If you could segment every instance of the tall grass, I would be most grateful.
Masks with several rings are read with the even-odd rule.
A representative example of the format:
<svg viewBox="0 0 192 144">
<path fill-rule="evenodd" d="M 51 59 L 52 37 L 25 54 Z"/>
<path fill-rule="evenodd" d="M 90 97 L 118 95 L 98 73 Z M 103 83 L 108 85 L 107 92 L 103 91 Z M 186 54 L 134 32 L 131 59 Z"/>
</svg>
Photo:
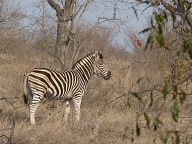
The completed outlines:
<svg viewBox="0 0 192 144">
<path fill-rule="evenodd" d="M 171 142 L 171 136 L 174 140 L 175 135 L 170 131 L 178 131 L 182 138 L 182 142 L 191 140 L 185 139 L 184 135 L 192 136 L 191 119 L 190 120 L 191 111 L 190 107 L 191 101 L 191 96 L 187 97 L 187 102 L 180 106 L 181 118 L 178 123 L 174 123 L 171 117 L 172 103 L 172 97 L 170 94 L 165 102 L 160 96 L 162 92 L 154 92 L 154 101 L 153 106 L 149 108 L 150 98 L 150 93 L 146 92 L 141 95 L 143 101 L 140 101 L 129 92 L 138 92 L 151 89 L 157 85 L 164 85 L 165 77 L 169 75 L 171 63 L 169 53 L 164 50 L 157 50 L 144 52 L 142 51 L 135 53 L 127 54 L 127 58 L 121 59 L 120 55 L 116 55 L 116 59 L 110 58 L 111 55 L 106 52 L 103 53 L 105 63 L 112 73 L 111 80 L 105 81 L 95 75 L 92 78 L 89 84 L 88 89 L 82 100 L 81 113 L 81 119 L 79 123 L 75 125 L 73 104 L 71 104 L 71 111 L 68 123 L 64 124 L 62 111 L 63 106 L 62 102 L 48 102 L 41 104 L 36 113 L 37 123 L 34 127 L 29 124 L 29 115 L 27 107 L 24 104 L 22 99 L 24 74 L 32 68 L 37 67 L 45 67 L 53 69 L 58 69 L 53 65 L 54 57 L 37 47 L 31 47 L 27 50 L 25 44 L 21 44 L 17 50 L 12 53 L 8 51 L 0 53 L 0 98 L 0 128 L 0 143 L 6 143 L 11 132 L 13 121 L 13 116 L 15 117 L 14 140 L 15 144 L 51 144 L 55 143 L 68 144 L 88 144 L 92 143 L 111 144 L 117 144 L 138 143 L 147 144 L 162 143 L 161 137 L 166 135 L 170 130 L 169 136 L 169 142 Z M 163 124 L 157 131 L 153 131 L 153 120 L 157 117 L 162 120 Z M 145 110 L 151 120 L 151 129 L 146 128 L 146 121 L 142 115 Z M 137 138 L 136 129 L 136 120 L 141 130 L 141 135 Z M 14 111 L 12 106 L 14 106 Z"/>
</svg>

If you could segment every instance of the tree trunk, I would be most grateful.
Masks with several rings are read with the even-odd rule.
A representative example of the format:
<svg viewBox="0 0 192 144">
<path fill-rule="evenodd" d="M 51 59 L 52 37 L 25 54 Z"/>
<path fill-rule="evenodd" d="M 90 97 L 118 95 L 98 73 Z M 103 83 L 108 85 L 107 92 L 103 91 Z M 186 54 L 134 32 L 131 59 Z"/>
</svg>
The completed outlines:
<svg viewBox="0 0 192 144">
<path fill-rule="evenodd" d="M 66 49 L 67 50 L 69 46 L 67 41 L 68 37 L 67 24 L 60 18 L 58 18 L 57 31 L 56 49 L 55 53 L 55 57 L 60 61 L 61 65 L 61 69 L 64 70 L 66 66 L 65 67 L 67 59 L 66 58 L 67 53 Z"/>
<path fill-rule="evenodd" d="M 59 5 L 52 0 L 47 0 L 51 7 L 56 11 L 56 15 L 58 19 L 57 30 L 56 48 L 55 51 L 55 59 L 59 61 L 61 65 L 61 69 L 64 70 L 69 69 L 70 66 L 69 63 L 71 57 L 70 46 L 71 42 L 70 42 L 73 36 L 72 33 L 72 29 L 71 22 L 73 18 L 72 15 L 73 9 L 75 2 L 75 0 L 65 0 L 65 2 L 64 9 L 61 8 L 60 5 Z"/>
<path fill-rule="evenodd" d="M 72 65 L 79 53 L 79 49 L 76 47 L 75 34 L 76 31 L 79 23 L 89 3 L 93 1 L 92 0 L 88 0 L 83 4 L 79 5 L 77 9 L 77 0 L 59 0 L 60 4 L 60 5 L 54 2 L 54 0 L 47 0 L 47 1 L 52 8 L 56 11 L 56 15 L 58 19 L 57 30 L 57 36 L 55 54 L 55 60 L 57 60 L 60 62 L 62 70 L 65 70 L 71 68 Z M 62 6 L 63 8 L 60 7 Z M 77 17 L 78 15 L 78 19 Z"/>
</svg>

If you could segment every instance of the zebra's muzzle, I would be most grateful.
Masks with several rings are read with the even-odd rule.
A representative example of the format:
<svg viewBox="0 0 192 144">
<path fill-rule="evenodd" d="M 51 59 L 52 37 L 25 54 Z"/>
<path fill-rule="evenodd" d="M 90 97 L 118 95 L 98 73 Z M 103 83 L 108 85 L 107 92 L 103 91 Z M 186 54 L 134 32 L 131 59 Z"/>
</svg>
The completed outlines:
<svg viewBox="0 0 192 144">
<path fill-rule="evenodd" d="M 105 80 L 109 80 L 111 76 L 111 72 L 109 71 L 108 70 L 107 76 L 104 77 Z"/>
</svg>

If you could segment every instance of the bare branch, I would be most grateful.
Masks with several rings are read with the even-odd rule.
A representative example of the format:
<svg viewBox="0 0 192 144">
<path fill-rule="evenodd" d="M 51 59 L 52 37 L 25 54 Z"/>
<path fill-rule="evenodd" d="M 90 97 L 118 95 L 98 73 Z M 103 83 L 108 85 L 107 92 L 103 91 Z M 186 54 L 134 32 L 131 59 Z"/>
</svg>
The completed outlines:
<svg viewBox="0 0 192 144">
<path fill-rule="evenodd" d="M 80 6 L 80 9 L 79 10 L 80 12 L 81 7 L 82 8 L 83 7 L 83 8 L 82 12 L 80 14 L 80 15 L 77 20 L 74 27 L 74 33 L 75 33 L 79 23 L 82 18 L 82 17 L 86 10 L 88 6 L 88 5 L 91 1 L 88 0 L 84 6 L 85 7 L 82 6 L 84 5 Z M 75 18 L 78 13 L 79 13 L 78 11 L 75 15 Z"/>
<path fill-rule="evenodd" d="M 114 18 L 101 17 L 99 18 L 98 19 L 98 24 L 99 24 L 110 21 L 116 22 L 115 21 L 121 22 L 120 19 Z"/>
<path fill-rule="evenodd" d="M 59 14 L 62 13 L 62 10 L 59 5 L 52 0 L 47 0 L 47 1 L 52 8 Z"/>
<path fill-rule="evenodd" d="M 191 6 L 188 3 L 188 1 L 182 2 L 180 1 L 182 0 L 177 0 L 174 4 L 166 2 L 163 0 L 161 0 L 161 3 L 164 8 L 168 11 L 169 11 L 170 14 L 176 16 L 180 16 L 183 22 L 183 24 L 187 30 L 188 32 L 189 30 L 192 34 L 192 26 L 191 17 L 191 13 L 188 7 Z M 177 28 L 178 26 L 173 25 L 174 28 Z"/>
<path fill-rule="evenodd" d="M 1 135 L 0 137 L 6 137 L 8 139 L 7 143 L 9 144 L 13 143 L 14 139 L 14 135 L 15 123 L 15 112 L 16 108 L 14 107 L 13 103 L 12 103 L 4 96 L 0 93 L 2 96 L 0 98 L 5 100 L 8 104 L 10 104 L 13 110 L 12 121 L 12 125 L 10 129 L 11 131 L 9 135 L 9 137 L 4 135 Z"/>
</svg>

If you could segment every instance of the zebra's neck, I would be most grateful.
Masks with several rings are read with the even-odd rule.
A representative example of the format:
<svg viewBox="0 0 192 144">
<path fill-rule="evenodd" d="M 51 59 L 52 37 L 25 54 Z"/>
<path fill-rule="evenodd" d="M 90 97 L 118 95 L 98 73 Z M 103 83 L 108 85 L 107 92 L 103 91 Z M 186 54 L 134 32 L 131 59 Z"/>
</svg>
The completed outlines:
<svg viewBox="0 0 192 144">
<path fill-rule="evenodd" d="M 88 81 L 92 75 L 93 69 L 93 59 L 92 55 L 89 55 L 85 57 L 76 62 L 73 66 L 72 69 L 78 72 L 78 74 L 80 74 L 82 78 L 86 81 Z"/>
</svg>

